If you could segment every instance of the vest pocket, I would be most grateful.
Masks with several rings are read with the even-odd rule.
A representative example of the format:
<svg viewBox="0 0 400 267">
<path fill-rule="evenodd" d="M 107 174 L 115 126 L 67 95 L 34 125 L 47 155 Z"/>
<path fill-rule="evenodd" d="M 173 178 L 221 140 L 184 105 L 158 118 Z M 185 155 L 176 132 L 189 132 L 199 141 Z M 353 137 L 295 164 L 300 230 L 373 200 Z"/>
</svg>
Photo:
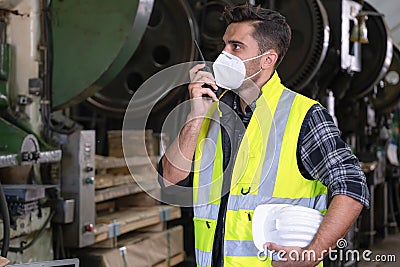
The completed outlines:
<svg viewBox="0 0 400 267">
<path fill-rule="evenodd" d="M 195 247 L 201 251 L 210 252 L 212 251 L 212 249 L 214 238 L 216 226 L 216 222 L 217 221 L 208 219 L 200 218 L 194 218 L 193 221 L 194 221 L 195 241 Z"/>
<path fill-rule="evenodd" d="M 252 210 L 228 210 L 226 215 L 225 234 L 225 239 L 232 240 L 252 240 L 252 222 L 254 211 Z"/>
</svg>

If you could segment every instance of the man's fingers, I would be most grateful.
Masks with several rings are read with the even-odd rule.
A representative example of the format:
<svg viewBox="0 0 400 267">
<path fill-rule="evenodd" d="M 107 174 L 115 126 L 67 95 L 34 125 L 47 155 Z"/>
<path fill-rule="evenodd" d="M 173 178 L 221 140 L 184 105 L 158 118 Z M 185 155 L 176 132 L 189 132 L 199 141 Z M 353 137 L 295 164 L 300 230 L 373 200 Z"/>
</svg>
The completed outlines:
<svg viewBox="0 0 400 267">
<path fill-rule="evenodd" d="M 216 95 L 211 89 L 202 87 L 197 87 L 192 90 L 192 98 L 199 98 L 205 96 L 203 95 L 207 95 L 211 97 L 214 101 L 218 101 L 218 97 L 217 99 Z"/>
<path fill-rule="evenodd" d="M 191 96 L 196 94 L 196 92 L 194 91 L 201 89 L 201 90 L 205 88 L 207 89 L 211 89 L 207 87 L 205 86 L 204 85 L 206 84 L 211 86 L 214 91 L 215 89 L 215 92 L 218 88 L 215 84 L 215 83 L 209 80 L 205 79 L 203 80 L 205 81 L 199 82 L 191 83 L 188 88 Z"/>
<path fill-rule="evenodd" d="M 198 80 L 191 82 L 193 83 L 202 84 L 200 85 L 207 84 L 217 86 L 215 85 L 215 81 L 211 78 L 206 76 L 202 76 L 204 77 L 200 77 Z"/>
<path fill-rule="evenodd" d="M 286 256 L 286 253 L 284 252 L 287 247 L 281 246 L 275 243 L 269 242 L 268 242 L 264 244 L 264 248 L 269 251 L 268 252 L 269 256 L 272 258 L 273 262 L 279 261 L 278 262 Z M 276 266 L 280 266 L 278 265 L 273 265 Z"/>
<path fill-rule="evenodd" d="M 189 86 L 189 90 L 191 97 L 201 97 L 201 95 L 199 95 L 200 91 L 196 93 L 195 90 L 198 90 L 198 88 L 202 88 L 207 87 L 203 85 L 209 85 L 212 89 L 217 90 L 219 89 L 215 83 L 215 79 L 211 72 L 201 70 L 207 65 L 203 64 L 198 64 L 193 67 L 189 72 L 190 75 L 191 83 Z M 206 90 L 206 94 L 203 89 L 201 92 L 208 95 L 215 101 L 219 101 L 218 100 L 214 93 L 210 90 L 210 91 Z"/>
<path fill-rule="evenodd" d="M 196 65 L 190 69 L 189 73 L 190 77 L 190 79 L 192 82 L 194 78 L 196 73 L 200 71 L 198 70 L 200 70 L 206 66 L 205 64 L 198 64 Z"/>
<path fill-rule="evenodd" d="M 206 64 L 204 63 L 200 64 L 198 64 L 191 68 L 189 72 L 191 73 L 195 73 L 206 66 Z"/>
<path fill-rule="evenodd" d="M 197 64 L 199 65 L 195 65 L 189 72 L 191 82 L 196 82 L 201 81 L 206 77 L 210 80 L 214 81 L 214 77 L 210 71 L 207 71 L 203 70 L 206 65 L 207 64 Z"/>
<path fill-rule="evenodd" d="M 201 92 L 201 97 L 204 97 L 202 96 L 207 95 L 211 97 L 214 101 L 218 101 L 218 97 L 217 99 L 216 95 L 211 89 L 207 88 L 202 88 L 202 90 L 198 90 Z"/>
<path fill-rule="evenodd" d="M 191 82 L 200 82 L 205 80 L 212 81 L 214 83 L 215 83 L 215 79 L 211 72 L 204 71 L 198 71 L 195 75 Z"/>
<path fill-rule="evenodd" d="M 272 242 L 268 242 L 264 244 L 264 247 L 269 250 L 272 251 L 272 250 L 276 251 L 280 251 L 280 250 L 284 249 L 284 247 Z"/>
</svg>

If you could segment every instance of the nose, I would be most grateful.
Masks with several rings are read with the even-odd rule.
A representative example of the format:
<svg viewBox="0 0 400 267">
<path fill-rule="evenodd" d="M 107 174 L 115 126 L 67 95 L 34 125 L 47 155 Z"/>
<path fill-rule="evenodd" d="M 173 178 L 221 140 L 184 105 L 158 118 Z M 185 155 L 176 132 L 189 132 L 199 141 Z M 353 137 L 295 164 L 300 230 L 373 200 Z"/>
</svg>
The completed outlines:
<svg viewBox="0 0 400 267">
<path fill-rule="evenodd" d="M 231 53 L 232 52 L 229 45 L 230 44 L 226 44 L 223 49 L 222 51 L 224 51 L 228 53 Z"/>
</svg>

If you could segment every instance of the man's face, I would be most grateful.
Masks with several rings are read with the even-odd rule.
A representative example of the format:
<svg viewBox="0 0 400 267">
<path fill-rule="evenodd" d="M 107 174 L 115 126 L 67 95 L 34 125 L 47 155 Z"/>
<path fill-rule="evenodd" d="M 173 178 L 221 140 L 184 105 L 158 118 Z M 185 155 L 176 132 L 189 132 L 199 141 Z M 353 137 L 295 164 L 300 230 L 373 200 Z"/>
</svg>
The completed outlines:
<svg viewBox="0 0 400 267">
<path fill-rule="evenodd" d="M 231 23 L 227 28 L 223 38 L 225 44 L 224 51 L 225 51 L 242 59 L 243 60 L 259 55 L 260 53 L 259 47 L 257 41 L 253 38 L 252 34 L 254 29 L 250 22 L 242 22 L 240 23 Z M 243 63 L 246 65 L 246 76 L 250 76 L 260 70 L 261 66 L 260 62 L 260 58 L 252 60 Z"/>
</svg>

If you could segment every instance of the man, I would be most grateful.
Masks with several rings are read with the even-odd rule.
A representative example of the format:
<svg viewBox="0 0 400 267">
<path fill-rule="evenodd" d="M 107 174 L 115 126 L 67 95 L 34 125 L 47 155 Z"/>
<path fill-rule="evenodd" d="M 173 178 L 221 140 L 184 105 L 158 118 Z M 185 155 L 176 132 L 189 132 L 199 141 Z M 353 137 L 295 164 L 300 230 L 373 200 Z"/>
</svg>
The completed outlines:
<svg viewBox="0 0 400 267">
<path fill-rule="evenodd" d="M 215 81 L 212 74 L 204 70 L 205 65 L 201 64 L 192 68 L 190 72 L 191 82 L 189 86 L 191 109 L 185 125 L 162 159 L 160 165 L 161 183 L 168 187 L 172 185 L 193 186 L 195 241 L 197 266 L 316 266 L 322 259 L 289 259 L 289 252 L 295 250 L 301 253 L 305 249 L 314 251 L 316 255 L 336 246 L 336 242 L 345 235 L 355 221 L 363 207 L 369 205 L 369 194 L 364 176 L 357 159 L 346 144 L 340 139 L 339 132 L 326 110 L 315 101 L 293 92 L 283 86 L 275 70 L 285 55 L 290 43 L 291 33 L 284 17 L 275 11 L 247 5 L 241 5 L 226 11 L 228 26 L 223 37 L 225 44 L 224 50 L 214 64 Z M 311 244 L 306 248 L 281 246 L 273 243 L 266 244 L 268 250 L 287 251 L 283 261 L 261 261 L 257 257 L 257 250 L 252 241 L 252 215 L 256 206 L 268 203 L 279 203 L 305 206 L 326 213 L 323 221 Z M 326 212 L 327 188 L 333 197 Z M 231 75 L 227 75 L 227 70 L 219 67 L 225 64 L 231 66 Z M 217 97 L 218 86 L 228 89 Z"/>
</svg>

